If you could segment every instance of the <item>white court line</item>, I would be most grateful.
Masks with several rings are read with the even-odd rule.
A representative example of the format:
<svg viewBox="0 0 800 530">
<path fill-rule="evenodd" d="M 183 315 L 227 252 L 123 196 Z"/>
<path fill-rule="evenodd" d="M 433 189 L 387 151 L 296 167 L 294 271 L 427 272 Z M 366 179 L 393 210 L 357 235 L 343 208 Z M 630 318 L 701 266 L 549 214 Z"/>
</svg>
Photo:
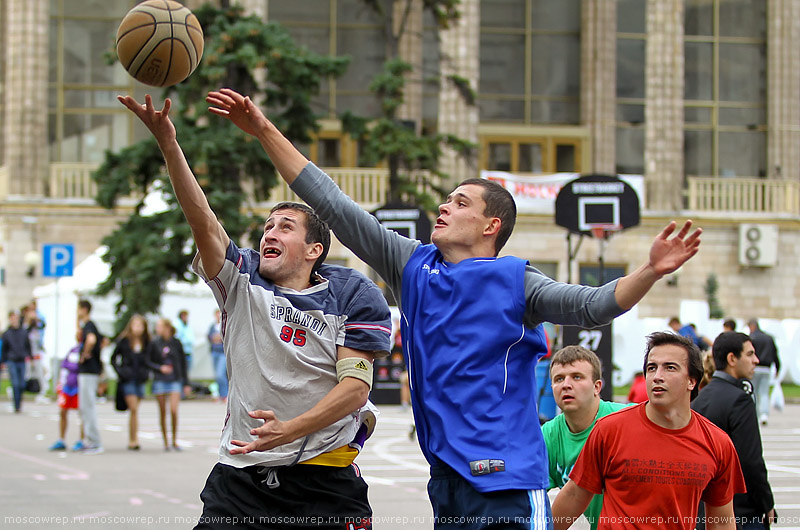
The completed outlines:
<svg viewBox="0 0 800 530">
<path fill-rule="evenodd" d="M 777 471 L 789 473 L 794 474 L 800 474 L 800 469 L 798 468 L 788 467 L 776 465 L 767 462 L 767 469 L 773 471 Z"/>
<path fill-rule="evenodd" d="M 0 453 L 3 453 L 16 459 L 25 460 L 32 462 L 41 466 L 63 471 L 64 473 L 57 475 L 63 480 L 88 480 L 90 477 L 89 473 L 84 471 L 54 463 L 28 455 L 0 447 Z"/>
<path fill-rule="evenodd" d="M 404 468 L 411 469 L 423 472 L 428 473 L 430 468 L 427 464 L 423 465 L 415 462 L 408 458 L 404 458 L 392 452 L 391 446 L 400 443 L 408 443 L 407 438 L 400 437 L 383 439 L 379 441 L 372 446 L 372 452 L 385 460 L 396 464 Z"/>
</svg>

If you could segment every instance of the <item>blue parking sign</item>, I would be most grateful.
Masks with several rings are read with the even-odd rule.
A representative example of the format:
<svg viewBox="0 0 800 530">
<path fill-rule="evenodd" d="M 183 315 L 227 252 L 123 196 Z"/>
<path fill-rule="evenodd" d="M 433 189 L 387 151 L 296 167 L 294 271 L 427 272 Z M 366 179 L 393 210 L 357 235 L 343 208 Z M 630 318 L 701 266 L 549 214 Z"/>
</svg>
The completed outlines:
<svg viewBox="0 0 800 530">
<path fill-rule="evenodd" d="M 59 277 L 72 276 L 74 264 L 74 245 L 64 244 L 48 244 L 43 246 L 43 277 Z"/>
</svg>

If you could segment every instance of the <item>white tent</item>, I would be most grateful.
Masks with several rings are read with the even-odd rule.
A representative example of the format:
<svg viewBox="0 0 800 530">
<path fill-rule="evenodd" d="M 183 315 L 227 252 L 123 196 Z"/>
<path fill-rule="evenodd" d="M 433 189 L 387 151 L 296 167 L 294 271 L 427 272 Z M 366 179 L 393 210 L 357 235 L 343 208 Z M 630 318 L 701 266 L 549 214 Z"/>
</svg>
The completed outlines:
<svg viewBox="0 0 800 530">
<path fill-rule="evenodd" d="M 115 307 L 120 298 L 116 294 L 99 297 L 90 293 L 109 275 L 109 266 L 101 258 L 107 247 L 99 247 L 95 252 L 75 267 L 72 276 L 59 278 L 51 283 L 35 288 L 33 293 L 39 310 L 46 320 L 44 339 L 45 353 L 49 366 L 54 366 L 54 360 L 60 360 L 75 343 L 77 302 L 81 297 L 89 300 L 93 307 L 91 316 L 101 333 L 110 336 L 114 329 Z M 157 316 L 161 316 L 175 320 L 180 310 L 185 309 L 189 311 L 189 324 L 194 332 L 195 338 L 192 367 L 190 374 L 192 378 L 214 379 L 206 335 L 217 306 L 209 288 L 201 281 L 195 284 L 169 281 L 162 296 L 159 315 L 147 315 L 152 324 Z M 107 361 L 112 351 L 104 351 L 103 358 Z M 114 371 L 107 369 L 108 374 Z"/>
</svg>

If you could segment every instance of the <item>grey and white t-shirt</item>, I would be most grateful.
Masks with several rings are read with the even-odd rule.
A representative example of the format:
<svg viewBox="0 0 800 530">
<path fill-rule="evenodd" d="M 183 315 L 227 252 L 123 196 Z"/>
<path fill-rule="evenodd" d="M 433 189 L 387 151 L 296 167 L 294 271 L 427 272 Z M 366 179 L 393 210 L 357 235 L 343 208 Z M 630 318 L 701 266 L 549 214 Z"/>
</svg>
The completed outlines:
<svg viewBox="0 0 800 530">
<path fill-rule="evenodd" d="M 278 466 L 306 460 L 348 444 L 354 438 L 360 423 L 358 411 L 310 435 L 299 459 L 303 438 L 267 451 L 230 456 L 231 440 L 252 441 L 250 431 L 262 425 L 264 421 L 251 418 L 247 412 L 254 410 L 272 410 L 280 421 L 289 420 L 311 409 L 338 384 L 335 367 L 338 346 L 383 354 L 390 349 L 391 317 L 383 295 L 375 284 L 357 271 L 340 266 L 324 265 L 317 272 L 325 281 L 302 291 L 279 287 L 258 273 L 259 253 L 251 249 L 239 249 L 232 241 L 227 250 L 224 265 L 216 277 L 208 278 L 197 255 L 192 269 L 208 283 L 221 310 L 221 326 L 230 382 L 227 414 L 220 442 L 219 462 L 237 467 L 256 465 Z"/>
</svg>

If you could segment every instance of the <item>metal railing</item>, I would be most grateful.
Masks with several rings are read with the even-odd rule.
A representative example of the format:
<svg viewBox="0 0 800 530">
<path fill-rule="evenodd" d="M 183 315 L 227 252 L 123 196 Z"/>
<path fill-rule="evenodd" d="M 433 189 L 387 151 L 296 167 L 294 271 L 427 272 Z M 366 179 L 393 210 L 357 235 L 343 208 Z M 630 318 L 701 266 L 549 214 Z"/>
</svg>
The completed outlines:
<svg viewBox="0 0 800 530">
<path fill-rule="evenodd" d="M 696 212 L 738 212 L 792 215 L 800 215 L 800 182 L 793 181 L 752 178 L 721 178 L 692 176 L 687 178 L 687 205 L 689 210 Z M 330 168 L 325 170 L 346 194 L 366 208 L 376 207 L 385 202 L 389 185 L 388 172 L 385 168 Z M 50 167 L 48 197 L 56 199 L 94 199 L 97 187 L 90 175 L 98 165 L 86 163 L 52 163 Z M 282 180 L 271 192 L 269 200 L 265 202 L 264 206 L 287 200 L 295 201 L 300 200 Z M 421 189 L 435 196 L 425 173 L 415 175 Z M 0 192 L 8 192 L 7 168 L 0 166 Z"/>
<path fill-rule="evenodd" d="M 91 163 L 52 163 L 50 167 L 49 190 L 48 197 L 58 199 L 94 199 L 97 192 L 97 184 L 91 179 L 91 174 L 99 165 Z"/>
<path fill-rule="evenodd" d="M 388 170 L 384 168 L 330 168 L 326 171 L 342 190 L 354 200 L 366 208 L 375 207 L 385 203 L 389 187 Z M 91 178 L 91 173 L 97 168 L 97 164 L 75 163 L 53 163 L 50 168 L 49 197 L 61 199 L 93 199 L 97 191 L 97 185 Z M 298 197 L 294 194 L 285 182 L 281 179 L 280 183 L 270 191 L 270 198 L 263 204 L 267 206 L 284 201 L 299 201 Z M 414 176 L 420 188 L 429 193 L 434 194 L 426 173 L 420 172 Z"/>
<path fill-rule="evenodd" d="M 800 211 L 800 183 L 794 181 L 751 178 L 734 178 L 688 177 L 688 210 L 703 212 L 737 212 L 798 215 Z"/>
</svg>

